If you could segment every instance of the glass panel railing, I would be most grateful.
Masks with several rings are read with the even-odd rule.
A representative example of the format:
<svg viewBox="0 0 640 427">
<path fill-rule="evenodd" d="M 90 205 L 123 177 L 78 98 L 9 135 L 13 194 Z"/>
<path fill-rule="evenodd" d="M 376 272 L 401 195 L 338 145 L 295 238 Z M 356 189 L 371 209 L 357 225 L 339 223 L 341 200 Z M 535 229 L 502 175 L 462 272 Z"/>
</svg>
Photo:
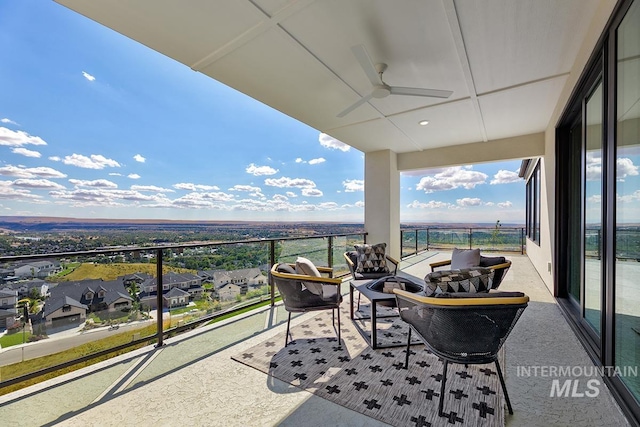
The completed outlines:
<svg viewBox="0 0 640 427">
<path fill-rule="evenodd" d="M 451 250 L 455 248 L 464 249 L 479 248 L 484 251 L 507 252 L 516 252 L 525 253 L 524 229 L 515 227 L 501 227 L 469 228 L 431 227 L 423 229 L 413 229 L 401 230 L 401 253 L 403 258 L 411 255 L 429 250 Z"/>
<path fill-rule="evenodd" d="M 0 395 L 70 370 L 69 366 L 79 367 L 156 341 L 160 346 L 164 335 L 177 333 L 218 317 L 254 307 L 258 304 L 274 304 L 267 276 L 273 260 L 293 262 L 299 256 L 304 256 L 320 266 L 334 265 L 336 276 L 348 272 L 342 254 L 356 243 L 363 243 L 365 234 L 343 235 L 234 242 L 172 245 L 161 247 L 134 247 L 123 249 L 97 249 L 93 251 L 0 257 L 0 266 L 5 274 L 0 277 L 0 289 L 7 289 L 7 309 L 14 314 L 5 319 L 6 332 L 0 336 L 2 355 L 0 359 Z"/>
</svg>

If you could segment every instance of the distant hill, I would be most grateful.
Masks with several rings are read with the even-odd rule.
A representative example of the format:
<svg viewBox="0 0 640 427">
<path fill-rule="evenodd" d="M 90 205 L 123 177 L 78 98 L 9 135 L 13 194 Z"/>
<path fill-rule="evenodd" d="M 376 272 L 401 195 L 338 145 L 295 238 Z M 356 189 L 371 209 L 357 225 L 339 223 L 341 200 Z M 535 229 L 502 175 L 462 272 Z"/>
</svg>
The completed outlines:
<svg viewBox="0 0 640 427">
<path fill-rule="evenodd" d="M 224 227 L 232 227 L 237 229 L 262 227 L 276 229 L 283 227 L 287 228 L 294 224 L 301 226 L 307 225 L 328 226 L 339 224 L 346 226 L 363 227 L 363 223 L 355 223 L 331 221 L 288 222 L 282 221 L 228 221 L 186 220 L 138 219 L 73 218 L 60 217 L 8 216 L 0 216 L 0 229 L 5 229 L 13 231 L 51 231 L 74 230 L 119 229 L 132 229 L 141 230 L 148 229 L 165 230 L 191 228 Z M 422 222 L 408 222 L 400 225 L 404 228 L 452 228 L 477 228 L 494 227 L 496 223 L 444 223 Z M 522 227 L 524 224 L 516 224 L 502 223 L 501 227 Z"/>
</svg>

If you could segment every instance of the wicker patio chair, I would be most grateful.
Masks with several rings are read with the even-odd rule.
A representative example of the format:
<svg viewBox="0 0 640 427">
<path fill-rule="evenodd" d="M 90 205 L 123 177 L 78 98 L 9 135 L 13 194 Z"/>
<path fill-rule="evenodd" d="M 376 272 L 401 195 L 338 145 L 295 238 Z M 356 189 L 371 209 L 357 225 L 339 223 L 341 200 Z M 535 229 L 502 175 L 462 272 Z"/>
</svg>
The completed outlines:
<svg viewBox="0 0 640 427">
<path fill-rule="evenodd" d="M 469 364 L 482 364 L 495 363 L 496 368 L 509 412 L 513 414 L 502 371 L 498 359 L 498 353 L 505 341 L 528 304 L 529 298 L 521 292 L 466 293 L 448 293 L 440 294 L 436 297 L 427 297 L 400 290 L 394 290 L 401 318 L 410 325 L 405 363 L 405 368 L 408 367 L 412 331 L 418 335 L 432 353 L 443 360 L 443 371 L 438 410 L 439 416 L 444 416 L 443 410 L 448 363 Z"/>
<path fill-rule="evenodd" d="M 480 267 L 489 268 L 494 271 L 493 283 L 491 289 L 497 289 L 511 266 L 511 261 L 506 259 L 503 257 L 492 257 L 480 256 L 478 265 L 468 266 L 469 267 Z M 452 266 L 452 259 L 442 261 L 429 264 L 432 272 L 439 270 L 446 269 L 443 267 Z"/>
<path fill-rule="evenodd" d="M 335 314 L 337 310 L 337 335 L 339 344 L 341 339 L 340 332 L 340 313 L 339 306 L 343 299 L 339 289 L 343 280 L 330 277 L 320 277 L 313 275 L 302 274 L 296 273 L 295 264 L 278 263 L 272 266 L 269 276 L 270 286 L 276 286 L 279 291 L 288 314 L 287 329 L 285 339 L 285 347 L 287 346 L 290 333 L 291 314 L 295 312 L 305 312 L 325 310 L 332 310 L 333 323 L 335 327 Z M 316 267 L 319 273 L 332 276 L 332 268 Z"/>
</svg>

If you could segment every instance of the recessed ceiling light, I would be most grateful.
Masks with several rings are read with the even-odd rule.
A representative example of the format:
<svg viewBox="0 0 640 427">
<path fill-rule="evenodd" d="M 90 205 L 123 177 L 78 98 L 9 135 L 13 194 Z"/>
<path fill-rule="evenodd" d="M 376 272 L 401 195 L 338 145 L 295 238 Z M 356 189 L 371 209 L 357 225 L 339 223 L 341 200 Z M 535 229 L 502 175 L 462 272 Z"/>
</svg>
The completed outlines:
<svg viewBox="0 0 640 427">
<path fill-rule="evenodd" d="M 419 125 L 424 126 L 428 125 L 429 123 L 429 121 L 427 120 L 421 120 L 419 123 Z"/>
</svg>

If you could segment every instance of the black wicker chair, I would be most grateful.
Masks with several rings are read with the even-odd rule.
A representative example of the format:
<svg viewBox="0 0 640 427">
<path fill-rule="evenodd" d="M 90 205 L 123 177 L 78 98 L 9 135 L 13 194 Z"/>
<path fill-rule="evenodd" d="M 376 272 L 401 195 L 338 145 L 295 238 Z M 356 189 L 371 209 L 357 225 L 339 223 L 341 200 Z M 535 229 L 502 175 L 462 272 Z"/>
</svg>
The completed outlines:
<svg viewBox="0 0 640 427">
<path fill-rule="evenodd" d="M 296 312 L 305 312 L 325 310 L 332 310 L 333 321 L 335 326 L 335 313 L 337 309 L 337 334 L 339 344 L 341 339 L 340 332 L 340 312 L 339 307 L 342 300 L 340 289 L 343 280 L 330 277 L 319 277 L 301 274 L 297 274 L 294 269 L 294 265 L 282 263 L 272 265 L 269 276 L 269 282 L 271 286 L 276 286 L 282 298 L 285 308 L 288 312 L 287 330 L 285 340 L 285 347 L 287 346 L 290 333 L 291 313 Z M 332 269 L 325 267 L 316 267 L 320 273 L 332 276 Z M 312 293 L 311 289 L 317 291 Z"/>
<path fill-rule="evenodd" d="M 488 268 L 494 271 L 494 275 L 492 289 L 497 289 L 500 285 L 512 264 L 510 260 L 507 260 L 503 257 L 490 257 L 480 256 L 480 261 L 478 267 L 483 267 Z M 433 263 L 430 264 L 431 270 L 433 272 L 451 265 L 451 259 Z"/>
<path fill-rule="evenodd" d="M 407 369 L 410 354 L 411 332 L 416 332 L 430 351 L 443 360 L 443 373 L 438 410 L 439 416 L 444 416 L 443 409 L 448 363 L 473 364 L 495 364 L 509 413 L 513 414 L 504 379 L 498 360 L 498 352 L 502 346 L 524 310 L 527 306 L 529 297 L 519 292 L 469 293 L 446 293 L 433 297 L 420 296 L 401 290 L 394 290 L 401 318 L 410 325 L 405 364 Z"/>
<path fill-rule="evenodd" d="M 399 261 L 388 255 L 385 255 L 389 271 L 373 272 L 357 272 L 356 268 L 358 261 L 358 253 L 355 251 L 348 251 L 343 254 L 350 272 L 354 280 L 363 280 L 376 279 L 387 276 L 396 275 Z"/>
</svg>

